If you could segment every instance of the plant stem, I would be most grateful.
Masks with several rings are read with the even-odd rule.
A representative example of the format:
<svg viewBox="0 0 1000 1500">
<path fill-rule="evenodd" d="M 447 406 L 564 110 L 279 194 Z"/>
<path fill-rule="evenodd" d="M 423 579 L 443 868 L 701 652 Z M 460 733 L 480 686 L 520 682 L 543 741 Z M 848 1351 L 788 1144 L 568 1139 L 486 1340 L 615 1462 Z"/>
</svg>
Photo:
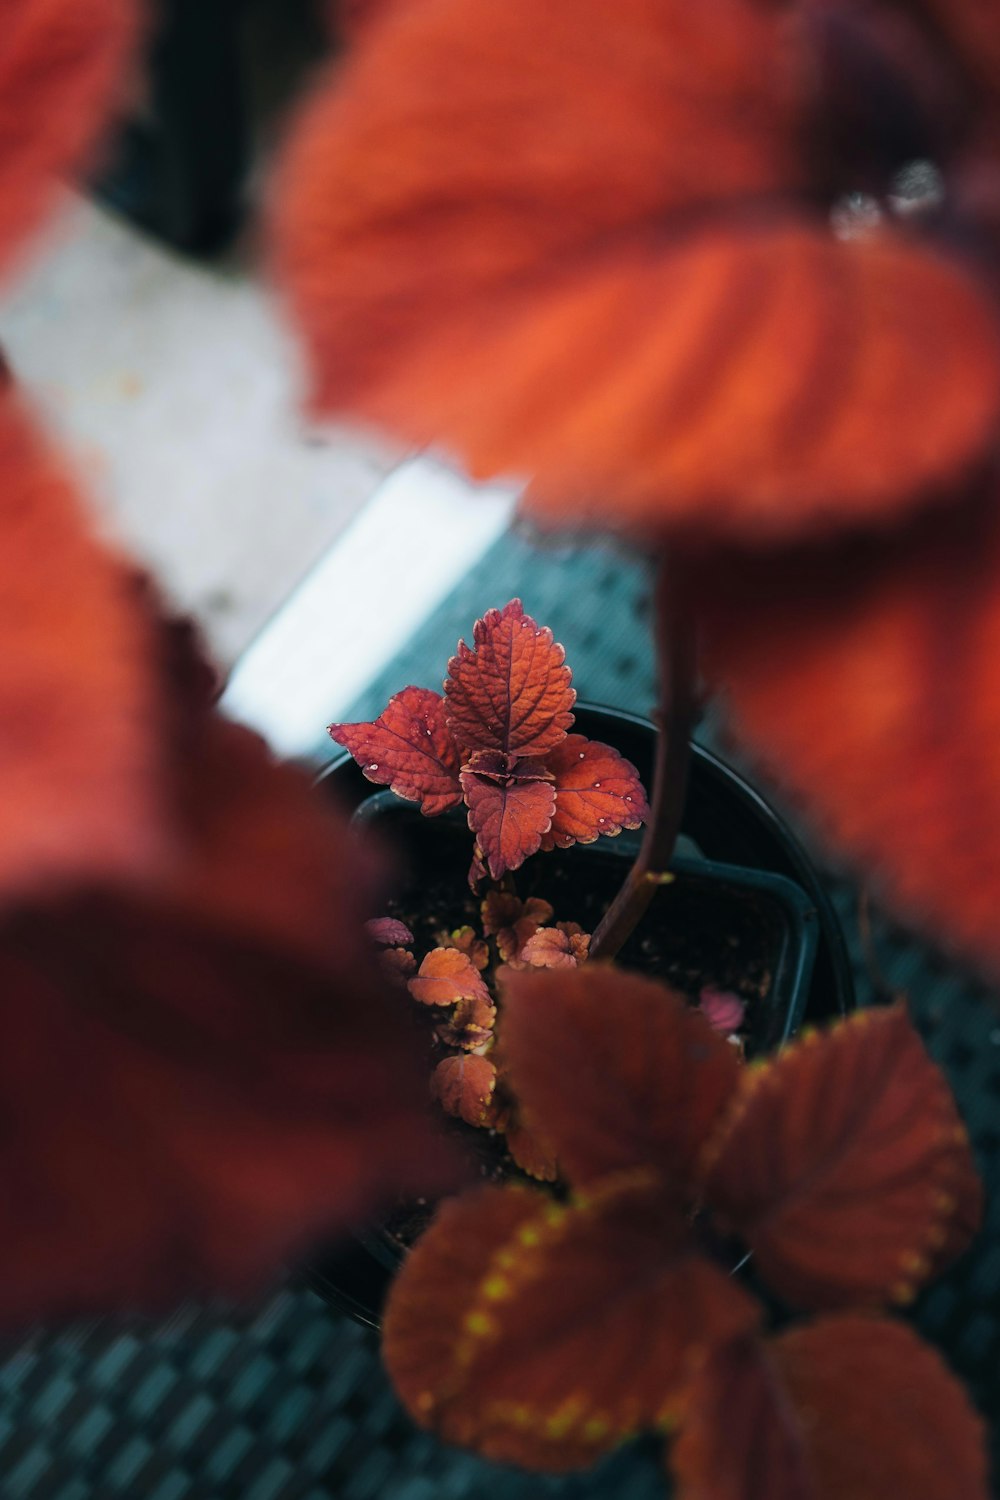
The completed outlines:
<svg viewBox="0 0 1000 1500">
<path fill-rule="evenodd" d="M 657 890 L 672 878 L 667 871 L 674 852 L 685 804 L 690 760 L 690 739 L 699 708 L 696 684 L 696 636 L 693 619 L 675 579 L 664 560 L 657 575 L 655 606 L 655 644 L 659 661 L 659 705 L 656 713 L 657 735 L 651 811 L 640 852 L 623 885 L 594 932 L 590 948 L 590 960 L 615 958 L 648 908 Z"/>
</svg>

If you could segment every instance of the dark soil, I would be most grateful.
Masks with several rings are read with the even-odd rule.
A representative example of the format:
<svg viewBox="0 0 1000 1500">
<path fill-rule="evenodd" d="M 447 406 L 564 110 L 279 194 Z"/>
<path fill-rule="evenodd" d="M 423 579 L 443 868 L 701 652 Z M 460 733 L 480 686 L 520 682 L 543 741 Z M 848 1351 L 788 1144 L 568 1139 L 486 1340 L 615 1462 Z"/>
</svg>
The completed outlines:
<svg viewBox="0 0 1000 1500">
<path fill-rule="evenodd" d="M 747 1002 L 742 1041 L 749 1056 L 755 1052 L 755 1036 L 762 1036 L 776 960 L 784 935 L 784 917 L 775 900 L 695 873 L 683 873 L 659 891 L 647 915 L 618 958 L 622 966 L 665 981 L 695 1002 L 705 985 L 736 993 Z M 440 934 L 468 924 L 481 934 L 480 897 L 469 889 L 466 878 L 472 843 L 464 818 L 426 820 L 399 803 L 380 816 L 405 852 L 396 892 L 379 915 L 397 916 L 411 929 L 418 963 Z M 519 897 L 542 896 L 553 905 L 555 921 L 574 921 L 591 932 L 621 884 L 632 855 L 623 838 L 540 855 L 516 873 L 515 884 Z M 484 1180 L 496 1182 L 523 1177 L 505 1149 L 504 1135 L 448 1120 L 445 1127 L 469 1154 L 472 1171 Z M 418 1202 L 400 1205 L 383 1227 L 387 1240 L 401 1251 L 414 1243 L 431 1218 L 434 1205 Z M 427 1035 L 428 1072 L 447 1051 L 432 1033 L 442 1014 L 416 1006 Z"/>
</svg>

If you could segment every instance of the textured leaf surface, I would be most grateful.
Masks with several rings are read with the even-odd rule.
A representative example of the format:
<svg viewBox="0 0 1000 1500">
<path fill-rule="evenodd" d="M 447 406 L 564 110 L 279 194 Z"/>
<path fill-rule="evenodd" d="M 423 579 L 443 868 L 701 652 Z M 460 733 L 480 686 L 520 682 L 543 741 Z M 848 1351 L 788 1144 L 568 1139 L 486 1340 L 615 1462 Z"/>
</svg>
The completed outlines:
<svg viewBox="0 0 1000 1500">
<path fill-rule="evenodd" d="M 445 1058 L 436 1066 L 431 1079 L 431 1095 L 439 1102 L 444 1110 L 473 1126 L 483 1126 L 487 1121 L 490 1105 L 496 1083 L 496 1069 L 490 1060 L 473 1052 Z"/>
<path fill-rule="evenodd" d="M 458 752 L 446 723 L 444 699 L 438 694 L 423 688 L 408 687 L 393 697 L 379 718 L 370 724 L 333 724 L 328 728 L 332 738 L 347 747 L 370 781 L 389 786 L 398 796 L 420 802 L 423 814 L 437 815 L 462 802 Z"/>
<path fill-rule="evenodd" d="M 758 1272 L 788 1301 L 808 1308 L 907 1300 L 926 1276 L 948 1236 L 958 1203 L 979 1195 L 974 1163 L 945 1078 L 929 1057 L 901 1006 L 881 1011 L 862 1011 L 824 1036 L 810 1034 L 771 1062 L 744 1073 L 734 1105 L 706 1153 L 706 1200 L 752 1247 Z"/>
<path fill-rule="evenodd" d="M 683 1500 L 881 1500 L 894 1493 L 912 1500 L 989 1500 L 983 1427 L 961 1388 L 934 1351 L 903 1325 L 861 1316 L 826 1318 L 761 1344 L 738 1342 L 708 1360 L 693 1384 L 672 1464 Z"/>
<path fill-rule="evenodd" d="M 683 1221 L 671 1215 L 645 1182 L 603 1183 L 588 1199 L 564 1208 L 527 1191 L 486 1188 L 448 1204 L 411 1254 L 391 1292 L 385 1323 L 385 1355 L 390 1374 L 411 1415 L 449 1440 L 472 1446 L 489 1457 L 555 1471 L 583 1467 L 639 1429 L 666 1417 L 690 1363 L 714 1343 L 751 1330 L 759 1318 L 757 1306 L 729 1277 L 688 1250 Z"/>
<path fill-rule="evenodd" d="M 468 820 L 493 878 L 498 879 L 507 871 L 516 869 L 540 848 L 543 836 L 551 825 L 555 804 L 555 792 L 551 781 L 539 779 L 521 779 L 517 772 L 501 780 L 472 770 L 462 770 L 461 783 L 469 809 Z"/>
<path fill-rule="evenodd" d="M 739 1068 L 733 1049 L 675 993 L 659 984 L 607 966 L 589 966 L 549 973 L 511 972 L 504 983 L 501 1039 L 512 1086 L 529 1122 L 544 1131 L 571 1182 L 578 1184 L 624 1169 L 648 1166 L 664 1176 L 672 1191 L 682 1191 L 688 1184 L 699 1148 L 735 1090 Z"/>
<path fill-rule="evenodd" d="M 715 0 L 699 5 L 632 0 L 609 9 L 596 0 L 498 4 L 432 0 L 382 28 L 347 76 L 340 94 L 316 101 L 288 164 L 280 257 L 313 355 L 318 403 L 379 421 L 411 440 L 451 443 L 474 474 L 530 477 L 529 507 L 543 518 L 658 533 L 675 526 L 748 538 L 785 537 L 902 512 L 986 455 L 1000 410 L 1000 346 L 993 301 L 961 268 L 889 233 L 843 242 L 794 204 L 811 165 L 805 118 L 816 62 L 796 46 L 784 8 Z M 773 206 L 789 193 L 785 220 Z"/>
<path fill-rule="evenodd" d="M 59 193 L 59 177 L 84 165 L 101 127 L 111 122 L 109 116 L 121 93 L 122 75 L 142 11 L 136 0 L 6 0 L 0 44 L 0 269 L 6 270 L 11 256 Z"/>
<path fill-rule="evenodd" d="M 591 842 L 601 835 L 615 835 L 625 828 L 638 828 L 649 815 L 648 803 L 636 768 L 611 747 L 571 733 L 564 741 L 546 756 L 546 765 L 555 780 L 556 800 L 552 826 L 542 843 L 545 848 L 567 847 L 575 842 Z"/>
<path fill-rule="evenodd" d="M 832 848 L 860 863 L 873 889 L 907 919 L 1000 975 L 1000 860 L 997 855 L 1000 802 L 1000 530 L 994 493 L 985 509 L 956 504 L 946 526 L 935 515 L 895 544 L 890 558 L 883 541 L 818 555 L 795 553 L 764 566 L 742 559 L 724 574 L 715 568 L 710 592 L 701 591 L 708 670 L 728 696 L 734 730 L 777 781 L 800 796 Z"/>
<path fill-rule="evenodd" d="M 563 740 L 573 720 L 572 708 L 576 696 L 562 646 L 554 642 L 551 629 L 539 627 L 515 598 L 501 610 L 491 609 L 475 624 L 473 648 L 460 641 L 457 655 L 450 660 L 445 687 L 448 721 L 456 741 L 467 750 L 491 749 L 521 757 L 539 757 Z"/>
<path fill-rule="evenodd" d="M 153 665 L 154 639 L 128 569 L 88 535 L 82 505 L 65 468 L 47 449 L 10 397 L 0 400 L 0 636 L 4 644 L 0 677 L 0 897 L 88 876 L 146 873 L 166 850 L 155 783 L 166 719 Z"/>
<path fill-rule="evenodd" d="M 454 947 L 431 949 L 421 962 L 417 975 L 409 981 L 408 986 L 414 998 L 427 1005 L 451 1005 L 466 999 L 489 1000 L 489 993 L 479 971 L 467 953 Z"/>
</svg>

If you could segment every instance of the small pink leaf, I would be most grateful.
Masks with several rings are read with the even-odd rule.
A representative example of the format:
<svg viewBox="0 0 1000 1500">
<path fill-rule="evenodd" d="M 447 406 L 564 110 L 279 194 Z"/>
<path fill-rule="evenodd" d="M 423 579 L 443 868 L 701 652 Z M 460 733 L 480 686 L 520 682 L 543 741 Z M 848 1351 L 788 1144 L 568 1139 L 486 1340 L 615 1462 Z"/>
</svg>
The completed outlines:
<svg viewBox="0 0 1000 1500">
<path fill-rule="evenodd" d="M 396 694 L 374 723 L 330 724 L 330 737 L 347 748 L 369 780 L 388 787 L 400 797 L 421 803 L 421 811 L 428 816 L 438 815 L 462 802 L 458 752 L 447 726 L 444 699 L 433 691 L 411 686 Z"/>
<path fill-rule="evenodd" d="M 528 966 L 538 968 L 574 968 L 586 959 L 589 950 L 590 936 L 574 923 L 563 923 L 553 927 L 539 928 L 522 947 L 519 957 Z"/>
<path fill-rule="evenodd" d="M 460 642 L 456 656 L 451 659 L 445 688 L 449 726 L 462 749 L 493 749 L 514 755 L 541 756 L 564 739 L 573 720 L 572 707 L 576 697 L 562 647 L 554 642 L 551 630 L 540 628 L 523 610 L 520 600 L 514 599 L 501 610 L 491 609 L 474 627 L 474 650 Z"/>
<path fill-rule="evenodd" d="M 698 1008 L 715 1030 L 725 1035 L 737 1032 L 743 1023 L 746 1007 L 745 1001 L 735 993 L 716 989 L 707 985 L 700 991 Z"/>
<path fill-rule="evenodd" d="M 414 941 L 413 934 L 405 924 L 394 918 L 385 917 L 370 920 L 365 923 L 365 931 L 377 944 L 389 947 L 410 947 Z"/>
<path fill-rule="evenodd" d="M 593 842 L 599 835 L 615 835 L 625 828 L 638 828 L 649 815 L 648 803 L 636 768 L 611 747 L 573 733 L 546 756 L 546 764 L 555 779 L 556 803 L 552 826 L 543 839 L 543 848 L 567 847 L 575 842 Z"/>
</svg>

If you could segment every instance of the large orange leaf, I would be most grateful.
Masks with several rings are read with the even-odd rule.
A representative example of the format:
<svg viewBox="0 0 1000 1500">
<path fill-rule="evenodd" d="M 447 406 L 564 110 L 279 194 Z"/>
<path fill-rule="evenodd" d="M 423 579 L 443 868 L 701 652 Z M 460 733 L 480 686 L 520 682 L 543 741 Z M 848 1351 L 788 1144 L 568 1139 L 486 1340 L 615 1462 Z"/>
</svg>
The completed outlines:
<svg viewBox="0 0 1000 1500">
<path fill-rule="evenodd" d="M 673 1192 L 686 1190 L 700 1147 L 735 1091 L 739 1068 L 734 1049 L 713 1031 L 708 1021 L 665 986 L 610 967 L 586 966 L 546 972 L 513 971 L 506 976 L 500 1036 L 511 1085 L 528 1121 L 536 1125 L 552 1145 L 569 1180 L 577 1185 L 623 1169 L 648 1167 L 662 1175 Z"/>
<path fill-rule="evenodd" d="M 828 1317 L 764 1343 L 738 1342 L 708 1358 L 691 1386 L 682 1434 L 671 1457 L 681 1500 L 884 1500 L 888 1494 L 914 1500 L 989 1500 L 983 1427 L 960 1386 L 933 1350 L 905 1326 L 869 1317 Z"/>
<path fill-rule="evenodd" d="M 931 1270 L 946 1243 L 953 1254 L 965 1246 L 974 1226 L 982 1196 L 968 1144 L 945 1078 L 927 1054 L 901 1006 L 861 1012 L 823 1036 L 812 1033 L 768 1063 L 744 1073 L 732 1108 L 705 1152 L 705 1194 L 709 1205 L 751 1246 L 758 1271 L 787 1301 L 807 1308 L 906 1301 Z M 961 1205 L 966 1236 L 962 1245 L 951 1240 L 953 1222 Z"/>
<path fill-rule="evenodd" d="M 152 664 L 153 634 L 126 567 L 88 535 L 82 510 L 66 468 L 50 455 L 10 396 L 0 401 L 0 823 L 0 898 L 85 876 L 141 875 L 164 850 L 155 782 L 166 720 Z"/>
<path fill-rule="evenodd" d="M 6 0 L 0 42 L 0 268 L 5 269 L 11 254 L 36 225 L 54 194 L 56 176 L 82 166 L 121 84 L 121 75 L 142 9 L 139 0 Z"/>
<path fill-rule="evenodd" d="M 994 304 L 963 269 L 890 235 L 843 244 L 822 217 L 796 217 L 807 143 L 799 104 L 815 82 L 787 8 L 719 0 L 693 7 L 678 0 L 629 0 L 610 9 L 596 0 L 430 1 L 401 11 L 373 33 L 339 92 L 317 101 L 291 154 L 279 222 L 282 266 L 314 358 L 317 399 L 324 408 L 354 412 L 417 441 L 449 442 L 476 475 L 520 474 L 533 480 L 528 503 L 543 518 L 657 532 L 676 526 L 762 538 L 894 513 L 967 468 L 990 443 L 1000 409 L 1000 352 Z"/>
<path fill-rule="evenodd" d="M 789 553 L 764 563 L 741 557 L 727 572 L 715 561 L 698 597 L 705 622 L 706 665 L 717 685 L 726 688 L 734 731 L 776 781 L 797 794 L 834 851 L 858 861 L 872 887 L 905 918 L 1000 973 L 1000 856 L 1000 520 L 991 494 L 987 508 L 957 503 L 947 516 L 930 516 L 889 551 L 882 540 L 814 554 Z"/>
<path fill-rule="evenodd" d="M 490 1457 L 555 1471 L 583 1467 L 639 1429 L 671 1419 L 680 1385 L 692 1364 L 710 1348 L 756 1327 L 760 1309 L 732 1279 L 689 1249 L 682 1220 L 672 1215 L 645 1182 L 607 1181 L 574 1205 L 559 1206 L 533 1192 L 486 1188 L 447 1205 L 405 1263 L 390 1296 L 385 1323 L 385 1355 L 390 1375 L 413 1417 L 429 1427 Z"/>
</svg>

